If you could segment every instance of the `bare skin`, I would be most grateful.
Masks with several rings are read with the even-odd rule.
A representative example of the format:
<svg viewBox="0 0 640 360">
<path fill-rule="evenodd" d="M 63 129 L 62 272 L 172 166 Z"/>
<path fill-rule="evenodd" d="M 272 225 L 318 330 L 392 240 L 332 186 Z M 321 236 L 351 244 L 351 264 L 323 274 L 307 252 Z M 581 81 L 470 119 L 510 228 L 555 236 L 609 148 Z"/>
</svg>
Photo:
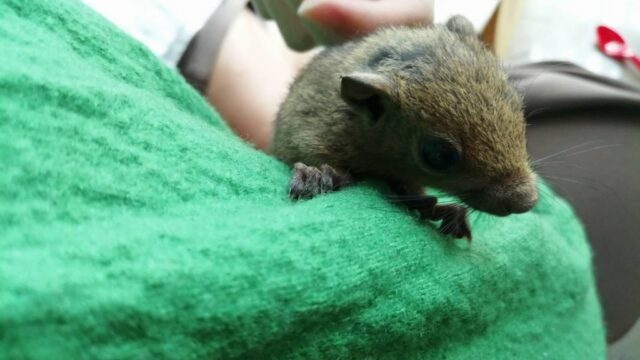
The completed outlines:
<svg viewBox="0 0 640 360">
<path fill-rule="evenodd" d="M 288 46 L 293 49 L 300 50 L 307 50 L 318 45 L 335 45 L 341 43 L 346 39 L 375 31 L 382 24 L 386 25 L 405 26 L 411 25 L 422 26 L 432 22 L 434 4 L 433 0 L 347 0 L 251 0 L 253 4 L 261 15 L 267 18 L 275 20 Z"/>
<path fill-rule="evenodd" d="M 301 69 L 319 51 L 318 47 L 302 53 L 290 50 L 275 27 L 265 26 L 265 22 L 249 11 L 244 11 L 236 19 L 228 31 L 213 69 L 207 92 L 207 98 L 230 126 L 238 135 L 261 150 L 266 150 L 272 137 L 273 126 L 279 106 L 285 98 L 289 85 Z M 307 1 L 311 5 L 305 11 L 304 17 L 318 26 L 336 35 L 332 40 L 340 39 L 344 40 L 373 31 L 379 27 L 392 24 L 426 24 L 431 22 L 433 6 L 432 0 L 419 0 L 403 1 L 401 5 L 394 1 L 352 1 L 348 2 L 331 0 Z M 340 16 L 341 21 L 336 23 L 335 16 Z M 289 37 L 296 36 L 292 33 Z"/>
<path fill-rule="evenodd" d="M 297 53 L 287 48 L 280 36 L 276 31 L 265 26 L 264 22 L 248 10 L 242 12 L 229 29 L 214 67 L 207 92 L 207 98 L 236 133 L 260 150 L 266 150 L 272 135 L 273 123 L 280 103 L 284 100 L 289 85 L 300 69 L 316 52 Z"/>
</svg>

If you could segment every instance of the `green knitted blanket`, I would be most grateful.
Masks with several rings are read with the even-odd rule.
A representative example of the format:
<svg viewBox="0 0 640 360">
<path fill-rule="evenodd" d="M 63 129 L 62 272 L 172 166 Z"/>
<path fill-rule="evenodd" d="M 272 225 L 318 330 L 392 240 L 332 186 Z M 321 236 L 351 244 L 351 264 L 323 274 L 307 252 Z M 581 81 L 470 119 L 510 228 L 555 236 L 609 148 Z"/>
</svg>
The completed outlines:
<svg viewBox="0 0 640 360">
<path fill-rule="evenodd" d="M 473 216 L 474 242 L 472 246 L 440 236 L 432 225 L 421 223 L 405 210 L 385 201 L 385 186 L 372 181 L 308 201 L 292 203 L 286 197 L 289 168 L 238 140 L 200 97 L 172 70 L 165 67 L 147 50 L 81 4 L 70 0 L 0 0 L 0 359 L 341 359 L 350 358 L 407 359 L 603 359 L 604 332 L 591 269 L 591 256 L 581 226 L 566 203 L 541 184 L 542 200 L 532 213 L 504 218 Z"/>
</svg>

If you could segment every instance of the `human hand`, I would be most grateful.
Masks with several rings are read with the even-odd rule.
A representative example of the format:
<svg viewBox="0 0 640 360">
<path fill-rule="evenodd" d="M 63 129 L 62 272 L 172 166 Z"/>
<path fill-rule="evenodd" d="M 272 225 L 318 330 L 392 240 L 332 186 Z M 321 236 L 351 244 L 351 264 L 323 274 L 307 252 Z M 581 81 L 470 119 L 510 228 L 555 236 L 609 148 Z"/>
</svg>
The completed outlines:
<svg viewBox="0 0 640 360">
<path fill-rule="evenodd" d="M 288 46 L 293 49 L 301 51 L 309 49 L 317 45 L 328 45 L 337 43 L 353 37 L 373 31 L 380 26 L 391 25 L 401 25 L 418 26 L 432 23 L 433 17 L 433 0 L 285 0 L 251 0 L 255 8 L 262 16 L 275 20 Z"/>
</svg>

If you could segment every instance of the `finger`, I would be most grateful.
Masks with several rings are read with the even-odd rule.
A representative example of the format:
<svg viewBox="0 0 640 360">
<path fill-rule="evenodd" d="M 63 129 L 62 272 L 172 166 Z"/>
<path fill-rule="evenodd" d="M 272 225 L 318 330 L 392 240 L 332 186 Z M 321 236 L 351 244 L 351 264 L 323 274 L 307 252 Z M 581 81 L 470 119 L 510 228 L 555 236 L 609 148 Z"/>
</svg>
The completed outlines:
<svg viewBox="0 0 640 360">
<path fill-rule="evenodd" d="M 326 27 L 347 38 L 371 32 L 380 26 L 393 25 L 401 25 L 418 26 L 432 23 L 433 0 L 404 0 L 400 3 L 396 0 L 380 0 L 376 1 L 354 0 L 305 0 L 298 10 L 298 14 L 314 23 Z"/>
<path fill-rule="evenodd" d="M 296 10 L 299 0 L 275 0 L 264 3 L 272 17 L 276 22 L 288 46 L 293 49 L 300 51 L 309 49 L 315 45 L 314 39 L 309 32 L 304 26 Z"/>
</svg>

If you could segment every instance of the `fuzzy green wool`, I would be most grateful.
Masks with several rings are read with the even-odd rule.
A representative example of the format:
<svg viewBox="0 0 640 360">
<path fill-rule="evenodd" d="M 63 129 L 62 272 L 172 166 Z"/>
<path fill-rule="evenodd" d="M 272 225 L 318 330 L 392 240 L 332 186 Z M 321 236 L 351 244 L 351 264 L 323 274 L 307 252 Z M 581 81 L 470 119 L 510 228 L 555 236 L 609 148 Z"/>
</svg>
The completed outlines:
<svg viewBox="0 0 640 360">
<path fill-rule="evenodd" d="M 239 141 L 199 95 L 173 70 L 164 66 L 147 50 L 79 2 L 68 0 L 0 0 L 0 359 L 552 359 L 600 359 L 604 357 L 604 331 L 591 268 L 591 254 L 582 229 L 569 206 L 541 184 L 541 203 L 531 213 L 503 218 L 474 214 L 471 218 L 474 240 L 472 246 L 440 236 L 434 227 L 385 199 L 385 186 L 372 181 L 297 204 L 286 199 L 289 167 Z"/>
</svg>

